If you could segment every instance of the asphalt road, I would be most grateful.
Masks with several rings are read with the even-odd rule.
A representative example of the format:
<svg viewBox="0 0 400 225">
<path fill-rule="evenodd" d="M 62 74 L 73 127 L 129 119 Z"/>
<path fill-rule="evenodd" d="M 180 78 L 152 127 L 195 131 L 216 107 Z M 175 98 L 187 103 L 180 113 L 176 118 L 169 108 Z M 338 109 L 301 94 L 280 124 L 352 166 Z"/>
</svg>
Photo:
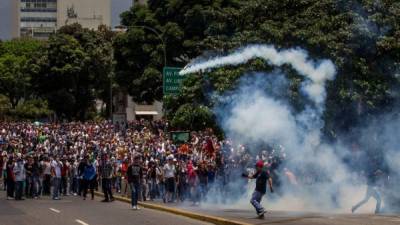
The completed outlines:
<svg viewBox="0 0 400 225">
<path fill-rule="evenodd" d="M 64 197 L 62 200 L 54 201 L 47 197 L 38 200 L 28 199 L 23 201 L 5 200 L 5 193 L 0 190 L 0 225 L 129 225 L 202 225 L 206 223 L 171 214 L 149 209 L 142 209 L 138 211 L 131 210 L 129 204 L 117 201 L 110 203 L 102 203 L 100 197 L 93 200 L 84 200 L 79 197 Z M 251 224 L 308 225 L 400 225 L 400 215 L 347 214 L 331 214 L 311 213 L 276 211 L 269 211 L 266 215 L 264 219 L 257 219 L 252 208 L 246 209 L 222 208 L 218 209 L 213 207 L 192 207 L 188 205 L 180 205 L 170 204 L 167 206 L 179 208 L 189 211 L 222 217 Z"/>
<path fill-rule="evenodd" d="M 363 214 L 335 214 L 304 212 L 276 211 L 268 211 L 264 218 L 262 219 L 257 218 L 253 209 L 252 210 L 249 205 L 249 209 L 233 209 L 225 208 L 217 209 L 195 208 L 186 207 L 185 210 L 192 210 L 197 212 L 221 217 L 250 224 L 265 225 L 317 225 L 400 225 L 400 215 L 385 215 Z"/>
<path fill-rule="evenodd" d="M 0 193 L 0 225 L 129 225 L 154 225 L 202 225 L 206 223 L 171 214 L 148 209 L 143 209 L 136 211 L 129 208 L 129 204 L 116 201 L 109 203 L 102 203 L 99 198 L 92 200 L 84 200 L 78 197 L 64 197 L 62 200 L 54 201 L 47 197 L 38 200 L 28 199 L 23 201 L 5 200 L 5 194 L 3 190 Z"/>
<path fill-rule="evenodd" d="M 341 225 L 400 225 L 400 214 L 381 214 L 377 215 L 368 213 L 358 213 L 354 214 L 348 213 L 331 213 L 309 212 L 281 211 L 268 211 L 264 218 L 258 219 L 250 203 L 246 209 L 241 209 L 228 206 L 221 207 L 209 205 L 197 206 L 192 206 L 189 204 L 169 204 L 168 206 L 182 209 L 188 211 L 226 218 L 231 220 L 243 222 L 248 224 L 265 225 Z M 157 202 L 156 204 L 164 205 L 163 203 Z"/>
</svg>

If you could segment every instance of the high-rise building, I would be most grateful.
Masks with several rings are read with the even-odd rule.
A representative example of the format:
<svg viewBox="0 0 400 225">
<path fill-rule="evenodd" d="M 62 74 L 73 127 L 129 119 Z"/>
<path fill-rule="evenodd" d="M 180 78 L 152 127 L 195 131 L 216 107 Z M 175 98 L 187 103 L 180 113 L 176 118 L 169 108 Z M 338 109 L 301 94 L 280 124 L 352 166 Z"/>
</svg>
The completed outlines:
<svg viewBox="0 0 400 225">
<path fill-rule="evenodd" d="M 14 22 L 13 37 L 29 36 L 40 39 L 46 39 L 59 28 L 67 24 L 78 23 L 82 25 L 83 27 L 91 29 L 97 29 L 99 25 L 111 26 L 111 0 L 15 0 L 13 7 L 16 12 L 13 19 Z"/>
<path fill-rule="evenodd" d="M 47 38 L 50 34 L 55 32 L 57 25 L 57 0 L 20 0 L 18 7 L 19 11 L 17 18 L 19 21 L 19 36 L 31 36 L 37 38 Z"/>
<path fill-rule="evenodd" d="M 58 0 L 58 4 L 57 23 L 58 27 L 60 27 L 68 24 L 77 23 L 81 24 L 84 28 L 97 29 L 99 25 L 111 26 L 111 0 Z"/>
</svg>

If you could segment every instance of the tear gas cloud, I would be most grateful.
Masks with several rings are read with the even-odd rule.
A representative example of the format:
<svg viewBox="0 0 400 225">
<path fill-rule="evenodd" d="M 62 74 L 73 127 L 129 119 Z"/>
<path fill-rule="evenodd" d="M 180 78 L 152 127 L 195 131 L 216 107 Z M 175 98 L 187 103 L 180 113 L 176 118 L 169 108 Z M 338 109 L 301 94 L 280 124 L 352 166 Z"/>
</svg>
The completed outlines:
<svg viewBox="0 0 400 225">
<path fill-rule="evenodd" d="M 262 58 L 272 65 L 277 66 L 281 66 L 285 64 L 291 65 L 298 73 L 310 79 L 310 82 L 306 82 L 304 85 L 304 90 L 315 103 L 323 103 L 326 95 L 324 86 L 326 81 L 334 79 L 336 71 L 334 64 L 328 60 L 324 60 L 318 63 L 313 62 L 312 60 L 307 60 L 308 56 L 306 52 L 300 49 L 293 49 L 281 51 L 276 50 L 274 46 L 258 45 L 254 45 L 242 49 L 230 55 L 219 57 L 206 61 L 187 66 L 179 73 L 182 75 L 220 67 L 228 65 L 237 65 L 245 63 L 254 58 Z"/>
<path fill-rule="evenodd" d="M 229 65 L 238 65 L 243 64 L 254 58 L 261 58 L 273 66 L 289 65 L 304 77 L 301 87 L 302 97 L 308 99 L 301 111 L 293 109 L 288 98 L 283 97 L 288 91 L 288 81 L 284 73 L 280 71 L 275 71 L 271 73 L 250 72 L 242 77 L 237 88 L 218 96 L 214 112 L 220 125 L 224 131 L 227 137 L 231 138 L 235 144 L 242 143 L 251 143 L 255 146 L 270 145 L 282 145 L 287 156 L 282 165 L 286 169 L 280 171 L 293 171 L 298 178 L 310 185 L 297 185 L 285 178 L 284 172 L 280 173 L 281 192 L 280 197 L 273 196 L 275 204 L 270 201 L 267 208 L 286 210 L 323 210 L 330 211 L 334 210 L 348 212 L 352 205 L 362 198 L 366 189 L 364 180 L 354 179 L 353 169 L 349 165 L 344 163 L 343 159 L 349 156 L 350 152 L 340 141 L 335 144 L 328 144 L 321 140 L 321 130 L 324 125 L 322 117 L 325 108 L 326 90 L 325 86 L 327 82 L 334 79 L 336 74 L 336 68 L 330 60 L 310 60 L 306 51 L 299 49 L 293 49 L 278 51 L 273 46 L 261 45 L 252 45 L 236 51 L 232 54 L 190 64 L 181 71 L 181 75 L 204 71 Z M 262 149 L 248 147 L 254 159 Z M 247 197 L 236 203 L 241 206 L 249 207 Z M 231 198 L 237 199 L 243 194 L 243 190 Z M 398 161 L 393 161 L 393 166 L 398 168 Z M 371 203 L 363 209 L 371 210 Z M 294 200 L 297 204 L 291 204 Z M 252 191 L 249 187 L 247 191 Z"/>
</svg>

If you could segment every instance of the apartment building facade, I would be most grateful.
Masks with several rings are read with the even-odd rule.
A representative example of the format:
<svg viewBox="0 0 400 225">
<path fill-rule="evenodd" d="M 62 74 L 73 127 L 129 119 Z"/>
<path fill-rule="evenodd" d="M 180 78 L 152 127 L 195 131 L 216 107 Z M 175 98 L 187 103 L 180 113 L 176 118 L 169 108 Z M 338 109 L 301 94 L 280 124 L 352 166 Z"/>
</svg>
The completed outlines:
<svg viewBox="0 0 400 225">
<path fill-rule="evenodd" d="M 13 25 L 14 27 L 12 31 L 13 37 L 21 37 L 28 36 L 39 39 L 46 39 L 60 27 L 69 24 L 76 23 L 80 23 L 83 27 L 91 29 L 97 29 L 99 25 L 111 26 L 111 0 L 15 0 L 13 3 L 13 10 L 15 10 L 13 21 L 14 21 Z"/>
</svg>

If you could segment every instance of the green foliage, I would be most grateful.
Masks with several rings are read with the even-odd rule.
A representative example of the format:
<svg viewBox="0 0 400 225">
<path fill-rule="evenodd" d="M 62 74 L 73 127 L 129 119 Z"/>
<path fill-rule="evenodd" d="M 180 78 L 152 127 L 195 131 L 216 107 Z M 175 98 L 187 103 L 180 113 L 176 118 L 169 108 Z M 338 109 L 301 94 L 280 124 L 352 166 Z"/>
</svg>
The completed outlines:
<svg viewBox="0 0 400 225">
<path fill-rule="evenodd" d="M 128 28 L 127 32 L 118 36 L 115 42 L 115 57 L 117 62 L 116 69 L 116 79 L 119 85 L 127 90 L 133 97 L 133 99 L 139 102 L 151 102 L 162 99 L 162 93 L 160 88 L 162 85 L 162 69 L 164 66 L 164 54 L 163 49 L 165 43 L 166 57 L 166 65 L 171 66 L 182 67 L 191 59 L 199 55 L 205 50 L 202 42 L 207 36 L 207 27 L 213 19 L 212 13 L 216 10 L 232 5 L 237 5 L 236 1 L 192 1 L 172 0 L 170 1 L 149 1 L 147 6 L 137 5 L 130 10 L 122 14 L 122 24 Z M 155 80 L 150 84 L 141 76 L 147 76 L 146 70 L 150 68 L 152 70 L 159 70 L 157 76 L 152 76 Z"/>
<path fill-rule="evenodd" d="M 16 108 L 12 110 L 10 110 L 9 114 L 13 116 L 13 117 L 27 119 L 37 119 L 46 118 L 52 114 L 52 111 L 49 109 L 47 101 L 46 101 L 39 99 L 32 99 L 19 104 L 18 104 Z"/>
<path fill-rule="evenodd" d="M 6 96 L 2 95 L 0 95 L 0 118 L 4 118 L 6 113 L 8 113 L 11 109 L 11 104 L 9 100 Z"/>
<path fill-rule="evenodd" d="M 30 60 L 42 45 L 42 42 L 36 40 L 30 39 L 16 39 L 0 43 L 0 93 L 4 94 L 10 100 L 12 107 L 16 107 L 18 103 L 22 98 L 26 98 L 30 96 L 32 92 L 30 88 L 30 83 L 31 77 L 29 71 L 28 71 L 31 65 Z"/>
<path fill-rule="evenodd" d="M 400 5 L 398 1 L 390 0 L 381 1 L 369 0 L 358 1 L 318 0 L 302 0 L 298 1 L 286 0 L 279 1 L 269 0 L 248 0 L 207 11 L 209 16 L 205 20 L 201 20 L 201 13 L 197 7 L 188 8 L 179 15 L 197 15 L 186 22 L 195 20 L 201 29 L 195 31 L 196 35 L 205 37 L 195 41 L 185 38 L 184 42 L 192 50 L 187 50 L 185 54 L 191 58 L 198 54 L 193 51 L 200 50 L 201 54 L 208 51 L 223 52 L 252 43 L 272 44 L 280 48 L 300 47 L 308 50 L 313 58 L 328 58 L 333 60 L 338 69 L 338 75 L 335 81 L 329 83 L 325 119 L 326 125 L 324 129 L 328 136 L 343 131 L 348 131 L 360 121 L 391 109 L 396 101 L 394 93 L 398 90 L 399 82 L 395 75 L 400 69 L 400 19 L 399 15 Z M 175 97 L 166 99 L 166 106 L 171 108 L 169 117 L 173 117 L 173 112 L 179 109 L 178 105 L 195 102 L 211 107 L 214 103 L 212 98 L 209 102 L 202 92 L 209 94 L 213 91 L 219 93 L 235 88 L 237 79 L 247 71 L 263 71 L 268 72 L 275 68 L 269 68 L 256 60 L 242 66 L 223 68 L 201 76 L 197 75 L 190 75 L 180 95 Z M 283 68 L 291 82 L 289 96 L 294 108 L 301 109 L 303 104 L 300 97 L 299 90 L 300 77 L 288 68 Z M 185 5 L 180 1 L 167 1 L 166 5 Z M 204 79 L 209 80 L 207 86 L 212 88 L 206 88 Z M 183 25 L 185 35 L 187 33 Z"/>
<path fill-rule="evenodd" d="M 99 31 L 95 31 L 83 28 L 77 24 L 62 27 L 55 35 L 51 36 L 42 52 L 38 52 L 37 57 L 33 60 L 36 66 L 32 67 L 32 73 L 36 76 L 34 81 L 40 96 L 44 97 L 48 100 L 50 108 L 54 110 L 58 116 L 70 119 L 86 120 L 88 115 L 87 112 L 93 105 L 96 97 L 101 99 L 106 102 L 109 102 L 109 92 L 114 63 L 112 55 L 113 51 L 112 44 L 113 34 L 104 27 L 100 27 Z"/>
<path fill-rule="evenodd" d="M 186 104 L 181 106 L 180 106 L 171 122 L 172 126 L 178 129 L 182 129 L 199 130 L 203 129 L 207 127 L 215 127 L 215 122 L 213 116 L 213 114 L 209 108 L 201 105 L 195 106 L 191 104 Z"/>
<path fill-rule="evenodd" d="M 201 1 L 195 0 L 149 0 L 147 5 L 137 5 L 121 15 L 123 25 L 127 26 L 127 32 L 115 34 L 103 26 L 97 31 L 85 29 L 76 24 L 63 27 L 46 42 L 23 39 L 0 42 L 0 93 L 6 96 L 12 108 L 16 108 L 23 99 L 27 100 L 39 97 L 47 100 L 49 107 L 59 116 L 71 119 L 85 119 L 91 116 L 94 100 L 98 97 L 108 104 L 110 87 L 117 85 L 132 96 L 134 101 L 150 103 L 163 98 L 167 118 L 177 127 L 199 129 L 210 126 L 213 121 L 211 110 L 217 101 L 213 96 L 236 88 L 239 79 L 249 71 L 271 72 L 276 69 L 267 65 L 261 60 L 253 60 L 245 65 L 221 68 L 205 74 L 191 74 L 184 80 L 181 92 L 176 96 L 162 96 L 162 68 L 166 66 L 182 67 L 199 55 L 213 56 L 227 53 L 233 49 L 250 44 L 271 44 L 279 48 L 301 47 L 309 52 L 312 58 L 333 60 L 338 70 L 338 77 L 328 84 L 324 132 L 331 137 L 342 131 L 348 131 L 360 121 L 391 109 L 398 100 L 400 61 L 400 3 L 395 0 L 246 0 L 229 0 Z M 291 68 L 282 67 L 283 72 L 288 75 L 290 88 L 287 94 L 294 109 L 301 110 L 304 104 L 299 90 L 301 79 Z M 166 52 L 166 64 L 164 60 L 164 47 Z"/>
</svg>

